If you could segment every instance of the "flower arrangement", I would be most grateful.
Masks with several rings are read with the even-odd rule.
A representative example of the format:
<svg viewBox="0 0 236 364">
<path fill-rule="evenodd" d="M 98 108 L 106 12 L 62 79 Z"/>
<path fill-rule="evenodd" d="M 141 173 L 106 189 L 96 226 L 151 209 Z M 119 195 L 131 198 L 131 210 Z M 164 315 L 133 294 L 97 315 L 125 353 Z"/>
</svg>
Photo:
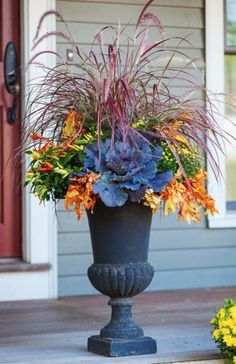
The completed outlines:
<svg viewBox="0 0 236 364">
<path fill-rule="evenodd" d="M 163 29 L 159 19 L 147 11 L 152 0 L 146 4 L 138 18 L 133 38 L 125 35 L 126 28 L 107 26 L 95 36 L 95 41 L 99 47 L 99 52 L 95 52 L 95 46 L 86 54 L 63 33 L 56 34 L 72 44 L 78 56 L 78 61 L 72 64 L 66 62 L 47 72 L 46 76 L 37 84 L 33 99 L 25 118 L 32 120 L 25 130 L 26 151 L 31 158 L 25 184 L 30 184 L 32 192 L 42 201 L 65 198 L 65 207 L 74 210 L 79 218 L 83 215 L 83 208 L 92 210 L 98 198 L 109 207 L 122 206 L 127 200 L 142 203 L 150 207 L 154 212 L 163 207 L 165 215 L 177 212 L 180 220 L 199 222 L 204 212 L 213 214 L 217 212 L 214 200 L 206 191 L 207 173 L 205 169 L 205 154 L 209 159 L 213 170 L 218 174 L 218 163 L 210 149 L 220 150 L 222 133 L 215 120 L 213 111 L 214 105 L 208 100 L 206 105 L 199 104 L 199 92 L 205 91 L 194 80 L 188 68 L 194 62 L 176 48 L 172 52 L 164 66 L 160 60 L 163 53 L 169 54 L 168 38 L 163 37 Z M 173 95 L 170 87 L 172 80 L 180 80 L 191 87 L 191 91 L 180 97 Z M 55 11 L 51 11 L 42 15 L 35 39 L 35 48 L 45 37 L 55 36 L 55 32 L 39 35 L 41 24 L 47 16 L 56 16 L 63 20 L 62 15 Z M 172 60 L 177 53 L 185 60 L 185 66 L 176 68 L 172 67 Z M 148 35 L 151 28 L 159 32 L 159 38 L 151 44 L 148 40 Z M 102 36 L 108 31 L 112 33 L 113 41 L 106 46 Z M 34 56 L 29 63 L 33 63 L 40 53 Z M 188 39 L 177 38 L 180 44 Z"/>
<path fill-rule="evenodd" d="M 224 304 L 216 313 L 215 317 L 211 320 L 211 324 L 214 329 L 212 332 L 212 336 L 221 352 L 227 357 L 226 364 L 236 364 L 236 301 L 232 299 L 225 299 Z"/>
</svg>

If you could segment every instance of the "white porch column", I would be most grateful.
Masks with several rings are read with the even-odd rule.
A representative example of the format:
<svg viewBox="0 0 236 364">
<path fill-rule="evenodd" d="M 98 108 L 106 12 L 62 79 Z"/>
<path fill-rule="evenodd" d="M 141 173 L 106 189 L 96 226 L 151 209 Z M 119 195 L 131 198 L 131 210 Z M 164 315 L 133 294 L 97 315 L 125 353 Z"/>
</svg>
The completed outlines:
<svg viewBox="0 0 236 364">
<path fill-rule="evenodd" d="M 34 271 L 8 272 L 0 274 L 0 301 L 11 300 L 53 298 L 57 298 L 57 227 L 54 207 L 49 202 L 44 206 L 40 206 L 38 201 L 33 195 L 29 193 L 29 189 L 25 188 L 22 193 L 23 203 L 23 210 L 22 214 L 23 220 L 23 260 L 28 263 L 51 263 L 51 269 L 43 271 Z M 39 67 L 31 66 L 24 73 L 24 64 L 29 60 L 32 55 L 31 49 L 39 20 L 42 14 L 51 9 L 55 9 L 55 0 L 22 0 L 21 5 L 21 30 L 22 34 L 21 45 L 22 52 L 21 56 L 22 70 L 22 96 L 27 95 L 29 88 L 27 85 L 30 81 L 41 75 L 42 71 Z M 56 50 L 56 36 L 46 38 L 42 43 L 41 43 L 35 52 L 42 50 Z M 56 21 L 54 16 L 50 16 L 45 19 L 40 33 L 47 32 L 56 29 Z M 45 54 L 39 58 L 47 67 L 54 67 L 56 63 L 56 58 Z M 24 101 L 22 107 L 24 113 Z M 25 171 L 23 169 L 23 179 Z"/>
<path fill-rule="evenodd" d="M 39 205 L 39 201 L 34 196 L 29 193 L 29 188 L 25 188 L 23 192 L 23 256 L 25 260 L 30 263 L 42 263 L 49 262 L 52 266 L 51 270 L 48 274 L 48 297 L 57 297 L 57 229 L 56 218 L 53 205 L 48 202 L 45 206 Z M 30 58 L 37 52 L 48 50 L 56 51 L 56 36 L 46 38 L 32 53 L 31 49 L 33 44 L 33 39 L 36 33 L 38 23 L 40 18 L 46 11 L 56 8 L 55 0 L 42 0 L 38 1 L 32 0 L 23 0 L 22 29 L 22 48 L 23 52 L 22 57 L 24 63 L 27 63 Z M 30 65 L 26 72 L 22 71 L 23 83 L 24 84 L 26 96 L 30 89 L 30 82 L 36 78 L 41 76 L 43 71 L 38 66 Z M 41 26 L 40 35 L 52 31 L 56 29 L 56 17 L 52 15 L 45 18 Z M 48 67 L 54 67 L 56 64 L 56 58 L 51 55 L 44 54 L 40 56 L 39 61 Z"/>
</svg>

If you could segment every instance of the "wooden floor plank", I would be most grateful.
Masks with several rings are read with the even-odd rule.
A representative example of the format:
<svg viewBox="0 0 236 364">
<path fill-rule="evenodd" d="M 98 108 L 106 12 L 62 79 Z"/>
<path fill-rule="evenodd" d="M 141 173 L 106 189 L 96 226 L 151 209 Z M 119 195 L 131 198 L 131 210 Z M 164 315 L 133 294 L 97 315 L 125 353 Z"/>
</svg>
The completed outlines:
<svg viewBox="0 0 236 364">
<path fill-rule="evenodd" d="M 87 352 L 86 347 L 87 337 L 96 333 L 108 322 L 110 314 L 110 308 L 107 304 L 107 299 L 102 296 L 90 296 L 65 298 L 58 300 L 27 301 L 17 302 L 0 302 L 0 363 L 35 364 L 84 364 L 133 363 L 152 364 L 202 360 L 220 360 L 221 356 L 211 338 L 209 322 L 214 315 L 213 311 L 215 307 L 222 305 L 224 297 L 231 297 L 236 299 L 236 287 L 225 288 L 179 291 L 144 293 L 135 298 L 134 312 L 133 316 L 136 322 L 144 328 L 145 334 L 156 338 L 158 347 L 158 354 L 146 356 L 113 359 L 98 356 Z"/>
</svg>

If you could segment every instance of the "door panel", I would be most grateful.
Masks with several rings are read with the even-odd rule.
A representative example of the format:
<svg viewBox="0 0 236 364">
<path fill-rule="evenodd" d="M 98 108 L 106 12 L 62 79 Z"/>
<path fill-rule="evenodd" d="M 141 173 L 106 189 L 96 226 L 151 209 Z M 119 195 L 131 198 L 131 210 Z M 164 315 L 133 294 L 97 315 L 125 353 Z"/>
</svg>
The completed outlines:
<svg viewBox="0 0 236 364">
<path fill-rule="evenodd" d="M 21 188 L 20 183 L 21 179 L 19 158 L 16 153 L 16 149 L 20 146 L 20 118 L 19 101 L 16 113 L 16 121 L 13 125 L 8 122 L 7 113 L 8 109 L 13 105 L 14 96 L 9 93 L 6 88 L 4 82 L 4 55 L 7 44 L 11 41 L 15 44 L 18 56 L 18 64 L 20 64 L 19 56 L 20 50 L 20 0 L 0 0 L 0 257 L 20 257 L 21 253 Z M 19 86 L 19 73 L 17 82 Z M 19 99 L 19 95 L 16 97 Z"/>
</svg>

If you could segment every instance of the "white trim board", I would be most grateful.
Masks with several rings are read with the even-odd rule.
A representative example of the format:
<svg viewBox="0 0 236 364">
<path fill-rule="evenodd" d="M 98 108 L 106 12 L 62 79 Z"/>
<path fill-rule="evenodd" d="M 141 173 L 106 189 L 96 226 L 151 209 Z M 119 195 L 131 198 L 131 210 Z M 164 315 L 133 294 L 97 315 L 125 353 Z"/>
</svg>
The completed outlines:
<svg viewBox="0 0 236 364">
<path fill-rule="evenodd" d="M 205 36 L 206 58 L 206 88 L 214 94 L 222 94 L 225 92 L 224 81 L 224 0 L 205 0 Z M 208 172 L 209 178 L 208 187 L 208 191 L 215 199 L 219 213 L 215 216 L 208 216 L 208 223 L 210 228 L 231 228 L 236 227 L 236 214 L 227 212 L 226 209 L 226 188 L 224 178 L 225 174 L 225 158 L 223 154 L 219 154 L 219 158 L 220 168 L 223 176 L 220 184 L 217 182 L 208 162 Z M 222 101 L 217 105 L 219 111 L 223 116 L 224 112 L 224 107 Z M 223 128 L 223 117 L 217 117 L 219 125 Z"/>
<path fill-rule="evenodd" d="M 30 272 L 8 273 L 0 273 L 0 301 L 6 301 L 25 300 L 38 299 L 51 298 L 49 287 L 49 271 L 43 272 Z"/>
<path fill-rule="evenodd" d="M 23 260 L 29 263 L 50 263 L 52 267 L 49 271 L 36 272 L 0 273 L 0 300 L 19 300 L 24 299 L 57 298 L 57 227 L 54 208 L 49 202 L 44 206 L 40 206 L 38 201 L 33 195 L 29 193 L 29 189 L 25 188 L 22 193 L 23 205 Z M 38 1 L 32 0 L 22 0 L 21 4 L 22 14 L 21 12 L 22 50 L 22 64 L 26 63 L 32 55 L 30 51 L 33 43 L 33 40 L 40 17 L 45 11 L 56 8 L 55 0 L 42 0 Z M 36 77 L 40 76 L 42 71 L 38 67 L 30 66 L 26 72 L 22 71 L 22 84 L 24 85 Z M 56 37 L 49 37 L 38 47 L 38 51 L 47 49 L 56 50 Z M 56 29 L 56 23 L 55 18 L 51 16 L 43 24 L 42 31 L 47 32 Z M 55 58 L 45 54 L 40 60 L 49 67 L 54 67 L 56 62 Z M 23 91 L 26 93 L 30 90 L 25 87 Z M 21 107 L 24 111 L 24 102 Z M 23 176 L 25 171 L 23 169 Z"/>
</svg>

